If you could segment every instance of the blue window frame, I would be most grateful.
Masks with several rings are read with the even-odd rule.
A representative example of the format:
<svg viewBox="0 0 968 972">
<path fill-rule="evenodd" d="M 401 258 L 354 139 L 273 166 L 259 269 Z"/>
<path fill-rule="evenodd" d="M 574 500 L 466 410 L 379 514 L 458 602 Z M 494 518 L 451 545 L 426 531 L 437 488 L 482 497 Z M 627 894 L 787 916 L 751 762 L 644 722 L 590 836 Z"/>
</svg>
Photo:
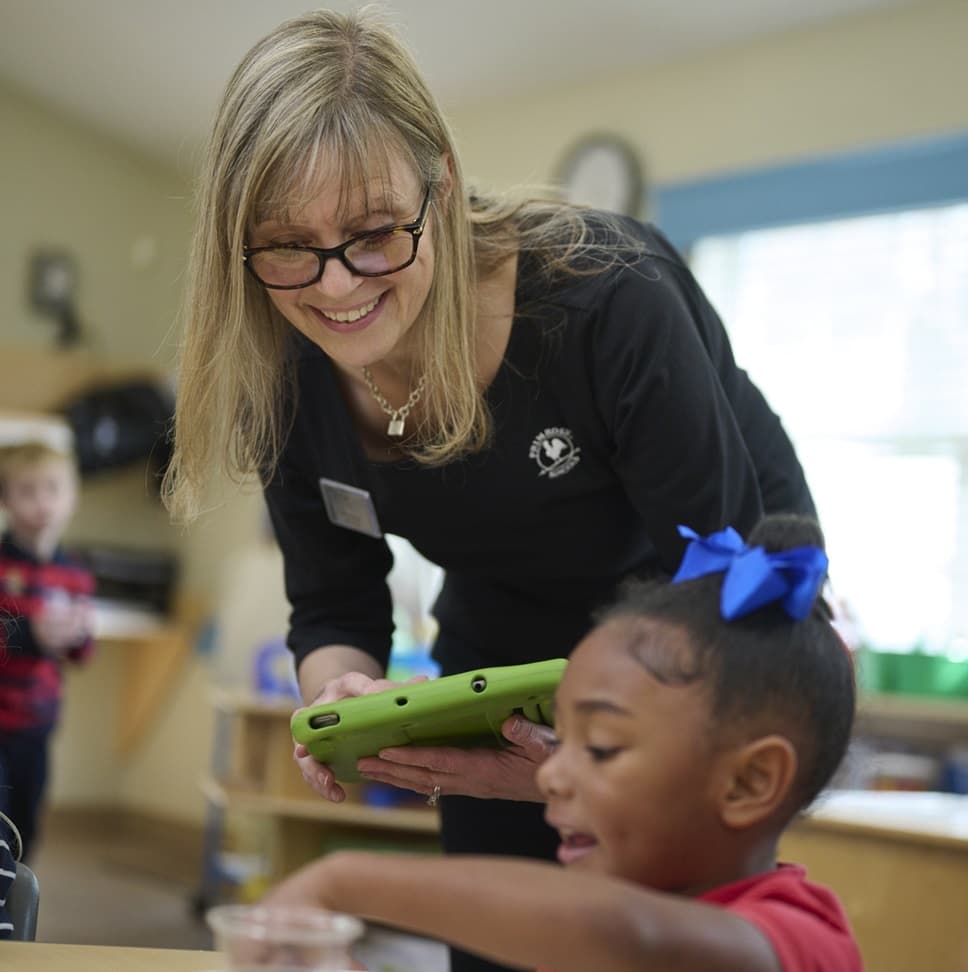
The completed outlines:
<svg viewBox="0 0 968 972">
<path fill-rule="evenodd" d="M 968 199 L 968 133 L 960 133 L 840 154 L 819 159 L 723 176 L 658 186 L 653 195 L 653 219 L 679 248 L 686 252 L 694 241 L 706 236 L 731 234 L 749 230 L 867 214 L 920 208 Z"/>
<path fill-rule="evenodd" d="M 695 272 L 725 319 L 741 364 L 748 367 L 784 419 L 807 469 L 827 532 L 833 567 L 847 583 L 839 591 L 859 614 L 861 636 L 873 647 L 893 651 L 925 650 L 968 657 L 968 605 L 958 593 L 968 578 L 968 407 L 962 408 L 961 375 L 968 372 L 968 134 L 960 133 L 779 167 L 662 187 L 654 196 L 656 220 L 681 250 L 692 253 Z"/>
</svg>

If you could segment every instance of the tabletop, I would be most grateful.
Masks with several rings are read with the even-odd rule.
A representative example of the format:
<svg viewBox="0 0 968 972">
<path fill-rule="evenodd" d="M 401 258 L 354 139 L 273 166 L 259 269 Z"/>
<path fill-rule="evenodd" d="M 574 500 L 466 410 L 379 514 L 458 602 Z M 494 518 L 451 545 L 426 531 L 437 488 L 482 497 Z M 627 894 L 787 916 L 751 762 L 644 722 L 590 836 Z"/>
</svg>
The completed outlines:
<svg viewBox="0 0 968 972">
<path fill-rule="evenodd" d="M 887 837 L 894 836 L 908 840 L 915 839 L 925 843 L 947 846 L 968 852 L 968 796 L 950 793 L 905 791 L 846 791 L 831 790 L 821 796 L 807 814 L 804 824 L 831 828 L 858 829 Z"/>
<path fill-rule="evenodd" d="M 222 968 L 221 957 L 212 951 L 59 944 L 28 942 L 2 941 L 0 945 L 0 972 L 208 972 Z"/>
</svg>

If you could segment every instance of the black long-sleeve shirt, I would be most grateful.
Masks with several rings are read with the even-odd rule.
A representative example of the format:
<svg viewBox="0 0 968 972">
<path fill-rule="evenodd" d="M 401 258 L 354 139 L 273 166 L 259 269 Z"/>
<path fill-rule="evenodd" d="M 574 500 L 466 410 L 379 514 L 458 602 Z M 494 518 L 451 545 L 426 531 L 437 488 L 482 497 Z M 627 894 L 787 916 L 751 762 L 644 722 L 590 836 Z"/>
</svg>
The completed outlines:
<svg viewBox="0 0 968 972">
<path fill-rule="evenodd" d="M 675 527 L 684 523 L 704 534 L 730 524 L 745 534 L 765 510 L 814 511 L 803 473 L 781 424 L 744 371 L 736 367 L 724 327 L 680 258 L 653 228 L 637 227 L 651 254 L 633 266 L 571 279 L 548 293 L 526 252 L 519 257 L 515 318 L 503 363 L 486 394 L 494 420 L 494 437 L 487 450 L 441 467 L 427 467 L 410 460 L 377 462 L 366 459 L 329 361 L 318 347 L 296 335 L 299 406 L 276 473 L 265 489 L 271 517 L 284 556 L 287 592 L 292 608 L 289 643 L 298 660 L 324 644 L 353 644 L 386 664 L 392 635 L 391 600 L 384 580 L 393 561 L 385 542 L 329 522 L 318 483 L 323 476 L 370 492 L 382 530 L 405 538 L 447 573 L 435 610 L 440 629 L 434 653 L 445 674 L 483 665 L 513 664 L 568 654 L 590 626 L 593 609 L 609 601 L 623 576 L 677 567 L 683 548 Z"/>
</svg>

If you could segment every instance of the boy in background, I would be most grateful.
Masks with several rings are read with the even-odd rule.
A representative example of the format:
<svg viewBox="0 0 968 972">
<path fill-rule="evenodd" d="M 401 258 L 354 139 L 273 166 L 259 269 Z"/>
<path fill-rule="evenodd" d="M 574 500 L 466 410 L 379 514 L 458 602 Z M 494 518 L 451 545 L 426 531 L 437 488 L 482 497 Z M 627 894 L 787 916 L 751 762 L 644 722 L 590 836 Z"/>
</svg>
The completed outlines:
<svg viewBox="0 0 968 972">
<path fill-rule="evenodd" d="M 0 809 L 16 822 L 22 837 L 22 859 L 27 860 L 35 839 L 46 786 L 49 736 L 57 724 L 61 698 L 61 669 L 64 659 L 81 663 L 92 653 L 93 576 L 66 556 L 60 542 L 77 504 L 77 475 L 72 457 L 43 443 L 33 442 L 0 448 L 0 509 L 5 513 L 6 528 L 0 540 Z"/>
</svg>

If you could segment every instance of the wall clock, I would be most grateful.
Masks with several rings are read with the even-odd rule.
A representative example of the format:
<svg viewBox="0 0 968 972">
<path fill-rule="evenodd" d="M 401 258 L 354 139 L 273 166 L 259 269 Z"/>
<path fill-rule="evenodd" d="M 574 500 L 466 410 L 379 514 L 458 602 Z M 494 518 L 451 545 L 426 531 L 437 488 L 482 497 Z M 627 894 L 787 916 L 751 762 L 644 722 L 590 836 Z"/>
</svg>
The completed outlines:
<svg viewBox="0 0 968 972">
<path fill-rule="evenodd" d="M 602 134 L 588 136 L 580 140 L 567 150 L 558 169 L 556 179 L 568 201 L 639 218 L 643 211 L 645 183 L 642 164 L 634 147 L 624 139 L 615 135 Z"/>
<path fill-rule="evenodd" d="M 41 313 L 55 319 L 58 324 L 57 342 L 64 347 L 74 344 L 80 339 L 80 326 L 75 312 L 74 303 L 77 280 L 76 266 L 73 258 L 68 252 L 40 250 L 34 253 L 30 259 L 29 276 L 29 291 L 31 306 Z"/>
</svg>

